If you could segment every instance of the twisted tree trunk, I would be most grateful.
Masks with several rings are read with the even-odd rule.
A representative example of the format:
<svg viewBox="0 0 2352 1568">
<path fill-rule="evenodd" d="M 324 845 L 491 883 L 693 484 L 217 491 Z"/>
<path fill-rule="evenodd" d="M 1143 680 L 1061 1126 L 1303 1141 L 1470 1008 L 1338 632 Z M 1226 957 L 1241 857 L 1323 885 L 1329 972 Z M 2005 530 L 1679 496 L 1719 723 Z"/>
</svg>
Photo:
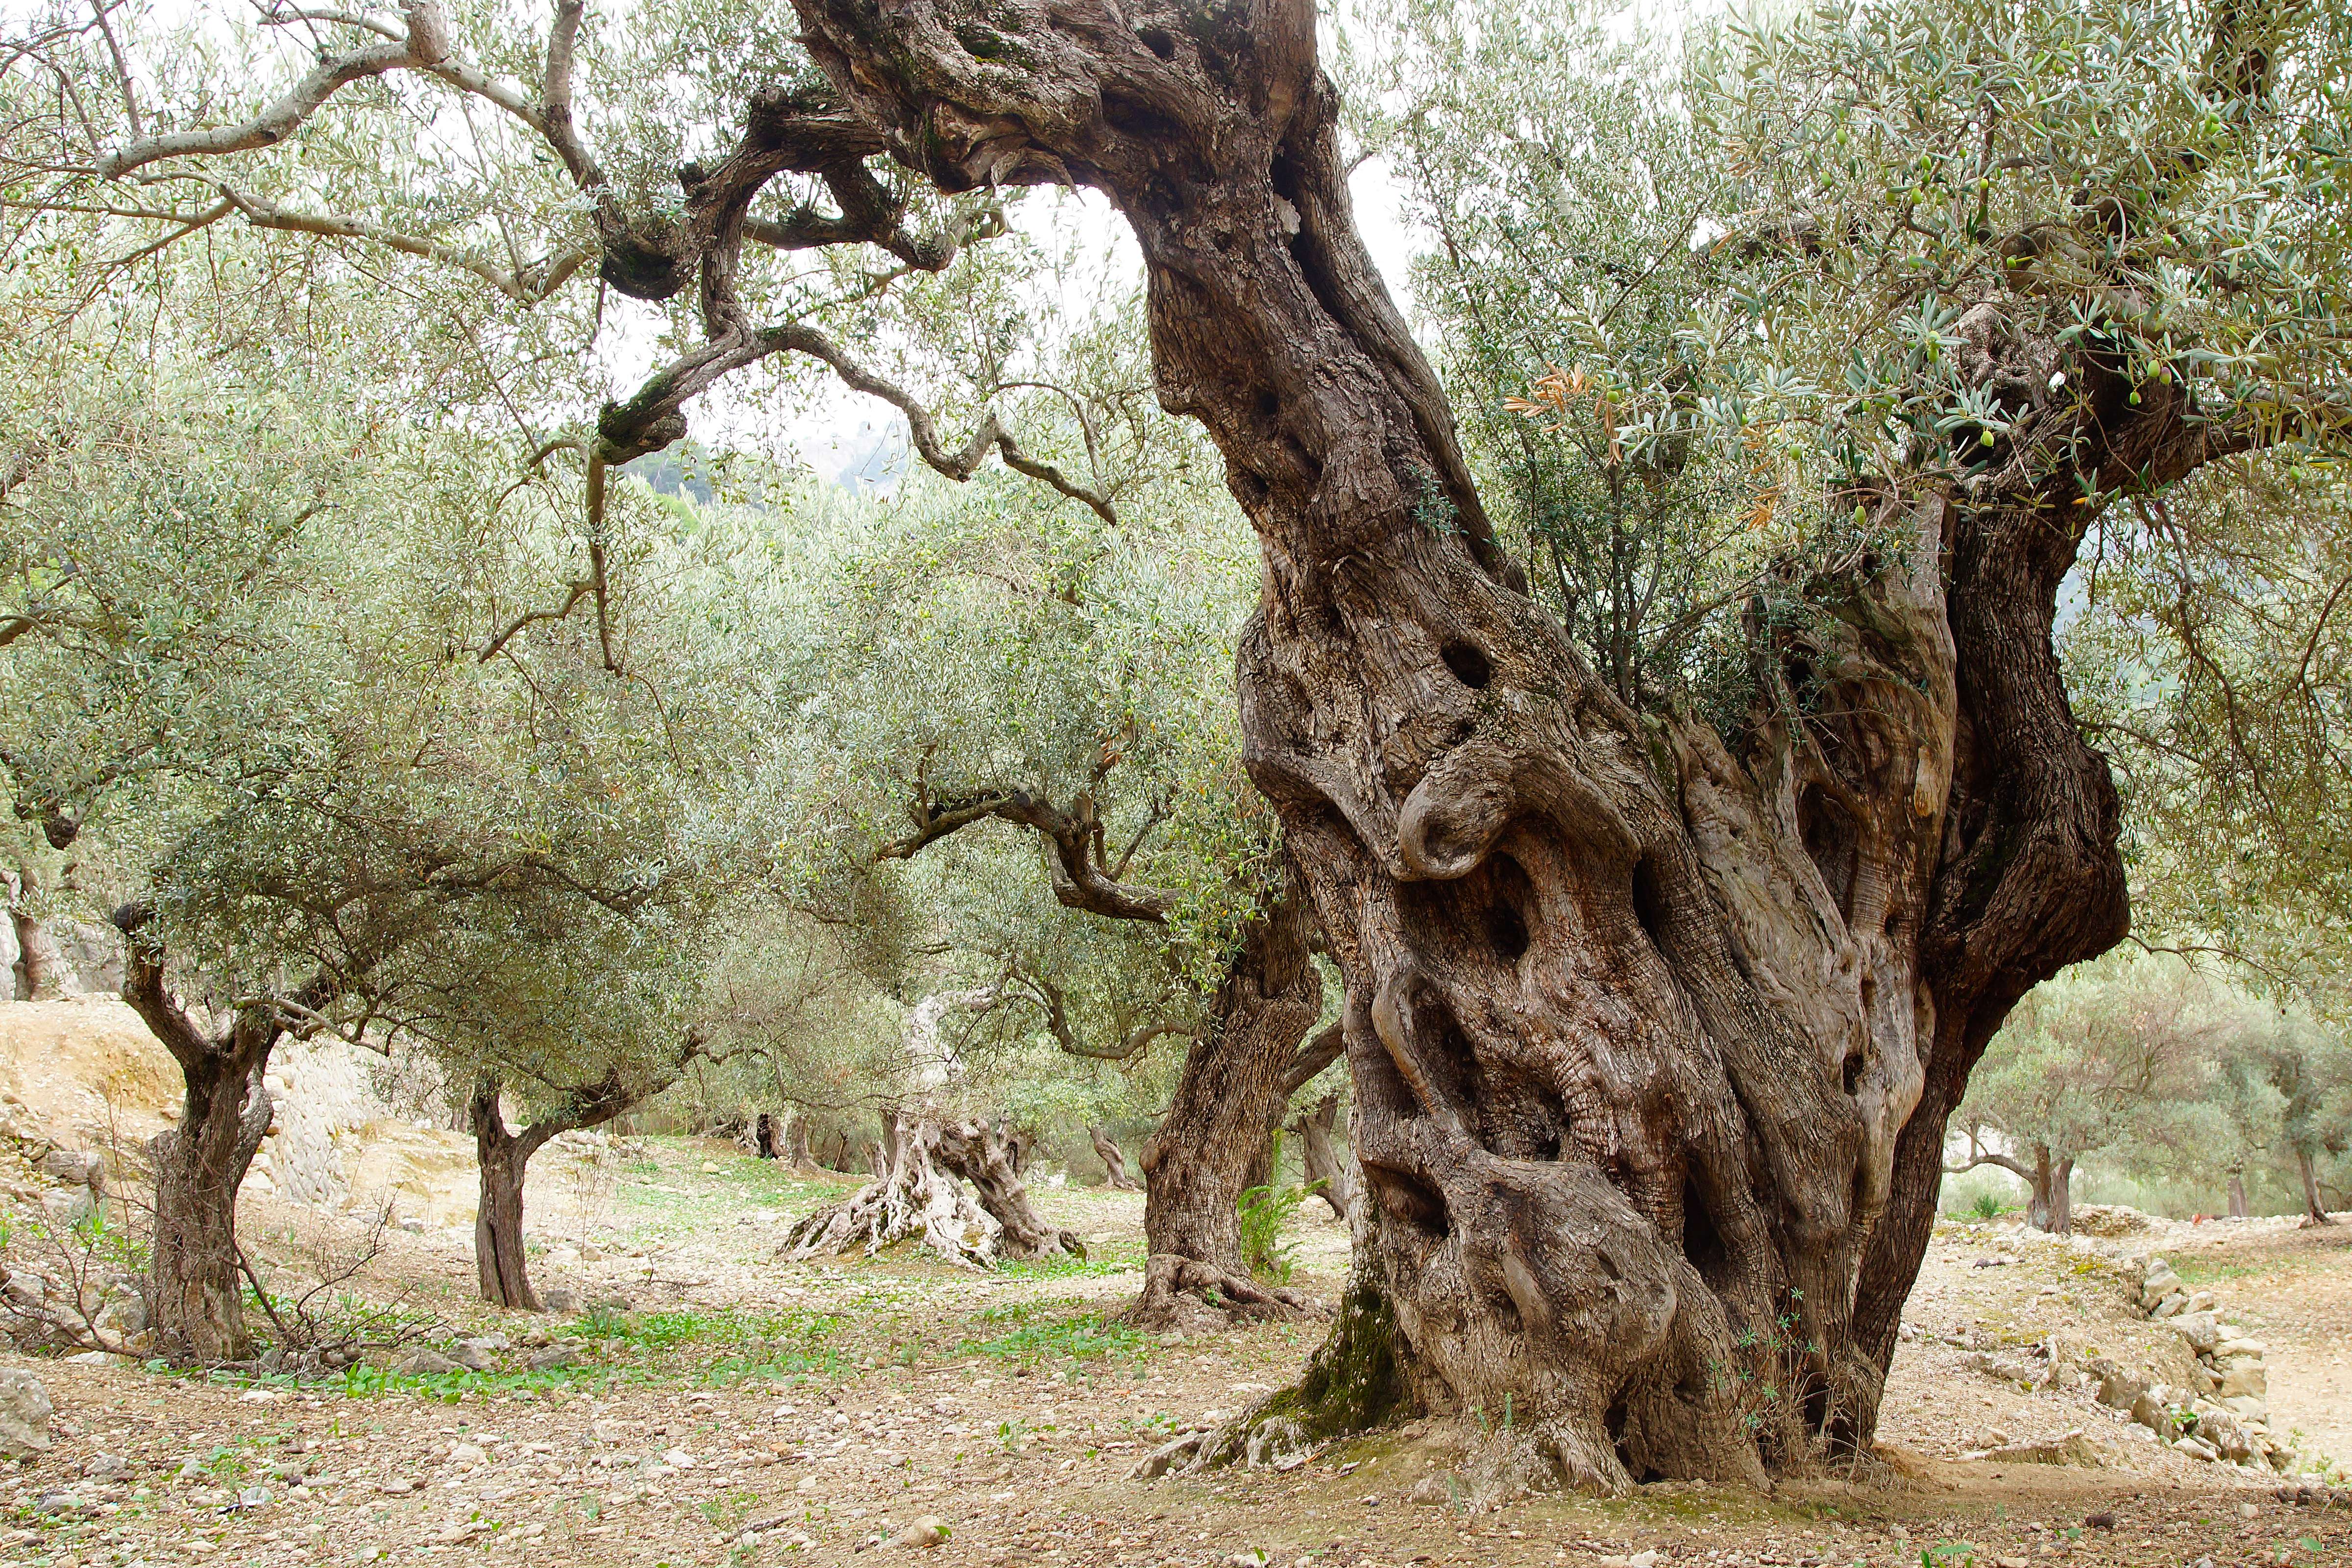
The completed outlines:
<svg viewBox="0 0 2352 1568">
<path fill-rule="evenodd" d="M 779 1250 L 795 1259 L 861 1249 L 869 1257 L 895 1243 L 913 1237 L 949 1262 L 978 1269 L 992 1266 L 1001 1252 L 1002 1225 L 976 1204 L 938 1158 L 940 1123 L 894 1115 L 888 1128 L 887 1162 L 877 1178 L 845 1199 L 811 1213 L 790 1228 Z"/>
<path fill-rule="evenodd" d="M 1829 520 L 1862 513 L 1848 569 L 1786 590 L 1811 597 L 1819 620 L 1752 626 L 1760 701 L 1740 731 L 1720 736 L 1686 711 L 1630 711 L 1525 590 L 1482 510 L 1438 383 L 1387 297 L 1351 223 L 1333 88 L 1317 68 L 1314 7 L 1276 0 L 1239 11 L 1170 4 L 794 1 L 838 112 L 944 189 L 1078 182 L 1107 193 L 1141 247 L 1160 399 L 1205 425 L 1263 543 L 1266 590 L 1239 661 L 1245 763 L 1276 808 L 1345 981 L 1359 1157 L 1373 1203 L 1367 1253 L 1333 1344 L 1286 1417 L 1325 1429 L 1400 1401 L 1358 1397 L 1370 1368 L 1393 1365 L 1408 1405 L 1517 1415 L 1490 1443 L 1478 1484 L 1622 1487 L 1641 1475 L 1745 1479 L 1870 1441 L 1899 1316 L 1931 1230 L 1946 1123 L 1994 1028 L 2032 983 L 2117 941 L 2126 923 L 2115 790 L 2073 724 L 2050 639 L 2056 590 L 2096 509 L 2083 498 L 2167 483 L 2246 439 L 2199 423 L 2183 382 L 2148 383 L 2090 348 L 2017 336 L 1998 300 L 1962 314 L 1959 374 L 2018 412 L 1989 457 L 1925 460 L 1931 477 L 1826 498 Z M 796 121 L 782 101 L 690 200 L 709 233 L 783 157 Z M 608 265 L 615 284 L 658 292 L 679 282 Z"/>
<path fill-rule="evenodd" d="M 1265 1184 L 1255 1171 L 1288 1098 L 1284 1083 L 1321 1007 L 1322 984 L 1309 955 L 1312 920 L 1294 872 L 1286 872 L 1286 889 L 1249 927 L 1212 1005 L 1210 1025 L 1188 1051 L 1170 1110 L 1140 1152 L 1146 1189 L 1146 1281 L 1129 1320 L 1148 1328 L 1204 1322 L 1204 1309 L 1246 1316 L 1286 1315 L 1309 1309 L 1303 1294 L 1255 1281 L 1242 1256 L 1236 1204 L 1249 1185 Z"/>
<path fill-rule="evenodd" d="M 1336 1218 L 1345 1223 L 1354 1188 L 1346 1165 L 1338 1156 L 1332 1142 L 1339 1097 L 1335 1090 L 1291 1124 L 1291 1130 L 1300 1140 L 1303 1170 L 1307 1182 L 1330 1207 Z"/>
<path fill-rule="evenodd" d="M 1105 1130 L 1097 1126 L 1089 1125 L 1087 1129 L 1093 1147 L 1105 1166 L 1107 1185 L 1113 1190 L 1136 1191 L 1137 1184 L 1128 1171 L 1123 1152 Z"/>
<path fill-rule="evenodd" d="M 1000 1137 L 978 1121 L 940 1122 L 933 1135 L 934 1156 L 942 1167 L 971 1184 L 982 1207 L 999 1223 L 1002 1247 L 1006 1256 L 1023 1259 L 1086 1256 L 1086 1247 L 1076 1233 L 1051 1225 L 1038 1215 L 1031 1203 L 1015 1158 L 1018 1142 L 1010 1137 Z"/>
</svg>

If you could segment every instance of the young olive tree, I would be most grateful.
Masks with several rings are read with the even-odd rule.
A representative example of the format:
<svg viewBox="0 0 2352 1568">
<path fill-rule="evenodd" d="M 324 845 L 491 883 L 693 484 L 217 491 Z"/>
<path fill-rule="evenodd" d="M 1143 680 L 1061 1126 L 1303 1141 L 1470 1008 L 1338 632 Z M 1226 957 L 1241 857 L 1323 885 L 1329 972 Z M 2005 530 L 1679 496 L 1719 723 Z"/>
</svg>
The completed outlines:
<svg viewBox="0 0 2352 1568">
<path fill-rule="evenodd" d="M 2183 1147 L 2195 1141 L 2208 1062 L 2228 1025 L 2199 975 L 2176 960 L 2084 964 L 2035 988 L 2011 1014 L 1975 1071 L 1956 1118 L 1969 1144 L 1964 1161 L 1945 1167 L 1951 1174 L 1991 1163 L 2028 1182 L 2030 1224 L 2063 1235 L 2072 1230 L 2072 1180 L 2077 1163 L 2095 1152 L 2116 1150 L 2120 1162 Z"/>
</svg>

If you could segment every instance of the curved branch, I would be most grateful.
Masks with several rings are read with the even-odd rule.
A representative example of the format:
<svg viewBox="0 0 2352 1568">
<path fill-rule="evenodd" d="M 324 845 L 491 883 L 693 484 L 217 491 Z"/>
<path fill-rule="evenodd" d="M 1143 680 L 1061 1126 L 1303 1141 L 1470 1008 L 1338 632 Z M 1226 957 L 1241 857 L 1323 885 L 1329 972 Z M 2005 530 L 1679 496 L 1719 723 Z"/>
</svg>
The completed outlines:
<svg viewBox="0 0 2352 1568">
<path fill-rule="evenodd" d="M 461 268 L 486 282 L 520 304 L 533 305 L 554 292 L 587 262 L 590 254 L 575 246 L 510 273 L 474 256 L 428 239 L 394 231 L 365 220 L 289 212 L 268 200 L 223 184 L 224 208 L 233 205 L 252 227 L 331 237 L 353 238 L 380 244 L 396 251 Z M 149 250 L 159 248 L 221 216 L 218 207 Z"/>
<path fill-rule="evenodd" d="M 113 180 L 153 163 L 178 156 L 215 156 L 275 145 L 286 139 L 337 90 L 353 82 L 404 69 L 426 69 L 446 64 L 449 54 L 448 25 L 436 0 L 406 0 L 407 32 L 404 38 L 327 58 L 261 113 L 240 125 L 166 133 L 136 141 L 98 161 L 93 169 L 100 178 Z"/>
</svg>

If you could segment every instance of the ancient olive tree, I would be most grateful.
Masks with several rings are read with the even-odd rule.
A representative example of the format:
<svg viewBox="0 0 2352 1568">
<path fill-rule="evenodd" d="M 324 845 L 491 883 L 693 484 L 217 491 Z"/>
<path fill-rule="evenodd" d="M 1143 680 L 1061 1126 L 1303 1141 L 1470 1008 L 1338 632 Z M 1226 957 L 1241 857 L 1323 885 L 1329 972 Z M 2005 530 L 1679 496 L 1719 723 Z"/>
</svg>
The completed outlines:
<svg viewBox="0 0 2352 1568">
<path fill-rule="evenodd" d="M 91 137 L 56 117 L 88 189 L 203 192 L 163 223 L 290 213 L 285 159 L 354 82 L 471 95 L 544 147 L 579 218 L 527 279 L 589 269 L 625 295 L 691 300 L 703 338 L 599 420 L 588 468 L 670 440 L 687 401 L 731 371 L 788 351 L 880 384 L 782 302 L 763 321 L 746 285 L 756 244 L 868 243 L 918 269 L 943 263 L 1005 187 L 1059 183 L 1100 190 L 1127 219 L 1143 258 L 1159 397 L 1206 427 L 1261 545 L 1265 592 L 1239 654 L 1243 742 L 1344 979 L 1358 1146 L 1376 1215 L 1355 1291 L 1307 1384 L 1267 1411 L 1309 1434 L 1399 1407 L 1516 1412 L 1485 1455 L 1482 1480 L 1616 1487 L 1647 1474 L 1744 1479 L 1870 1438 L 1898 1317 L 1929 1233 L 1947 1121 L 1986 1041 L 2032 984 L 2115 942 L 2126 923 L 2114 788 L 2073 721 L 2050 635 L 2057 590 L 2096 519 L 2234 455 L 2286 441 L 2334 441 L 2341 415 L 2341 16 L 2327 7 L 2021 8 L 1885 0 L 1737 37 L 1685 89 L 1737 180 L 1722 284 L 1691 324 L 1692 355 L 1631 384 L 1563 368 L 1551 404 L 1607 403 L 1622 450 L 1655 467 L 1680 437 L 1759 450 L 1775 519 L 1835 548 L 1759 592 L 1744 646 L 1749 700 L 1715 715 L 1604 679 L 1486 508 L 1441 384 L 1381 287 L 1350 217 L 1338 94 L 1320 68 L 1313 7 L 796 0 L 797 39 L 690 14 L 659 71 L 615 58 L 604 81 L 580 0 L 559 0 L 544 47 L 488 38 L 531 77 L 500 77 L 428 0 L 328 24 L 317 60 L 245 118 L 149 100 Z M 908 410 L 925 459 L 965 473 L 990 451 L 1043 468 L 989 417 L 961 454 Z M 950 196 L 948 227 L 919 233 L 896 166 Z"/>
</svg>

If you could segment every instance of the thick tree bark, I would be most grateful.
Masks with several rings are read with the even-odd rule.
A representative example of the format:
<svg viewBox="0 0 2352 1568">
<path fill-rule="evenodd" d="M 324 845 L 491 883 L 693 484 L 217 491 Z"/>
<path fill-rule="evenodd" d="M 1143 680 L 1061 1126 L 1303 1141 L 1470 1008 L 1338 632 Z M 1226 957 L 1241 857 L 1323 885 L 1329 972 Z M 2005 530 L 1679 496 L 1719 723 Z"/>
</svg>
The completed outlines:
<svg viewBox="0 0 2352 1568">
<path fill-rule="evenodd" d="M 1146 1192 L 1147 1280 L 1129 1319 L 1142 1326 L 1201 1325 L 1215 1313 L 1280 1316 L 1307 1310 L 1302 1294 L 1254 1280 L 1242 1256 L 1236 1205 L 1244 1190 L 1265 1180 L 1255 1171 L 1287 1101 L 1284 1080 L 1321 1007 L 1322 985 L 1308 952 L 1312 921 L 1294 871 L 1286 873 L 1286 887 L 1249 928 L 1211 1007 L 1211 1023 L 1188 1050 L 1170 1110 L 1140 1152 Z"/>
<path fill-rule="evenodd" d="M 755 1119 L 753 1128 L 754 1152 L 757 1158 L 773 1161 L 781 1156 L 774 1117 L 767 1111 L 760 1111 Z"/>
<path fill-rule="evenodd" d="M 468 1103 L 468 1122 L 476 1137 L 479 1174 L 476 1247 L 478 1283 L 482 1300 L 507 1310 L 537 1312 L 545 1310 L 530 1283 L 528 1273 L 523 1214 L 528 1160 L 555 1130 L 533 1126 L 518 1134 L 508 1130 L 500 1107 L 502 1084 L 496 1076 L 478 1077 Z"/>
<path fill-rule="evenodd" d="M 974 1202 L 938 1157 L 941 1129 L 937 1120 L 915 1121 L 895 1116 L 890 1130 L 888 1164 L 876 1179 L 845 1199 L 813 1212 L 790 1228 L 779 1250 L 794 1259 L 861 1249 L 869 1257 L 899 1241 L 915 1237 L 946 1260 L 973 1268 L 991 1268 L 1002 1251 L 1000 1222 Z"/>
<path fill-rule="evenodd" d="M 1123 1152 L 1114 1139 L 1100 1126 L 1088 1125 L 1087 1131 L 1093 1147 L 1105 1166 L 1107 1185 L 1113 1190 L 1136 1191 L 1137 1184 L 1129 1173 Z"/>
<path fill-rule="evenodd" d="M 145 933 L 149 914 L 133 905 L 114 917 L 128 941 L 123 997 L 179 1064 L 184 1081 L 180 1121 L 151 1144 L 157 1178 L 148 1295 L 158 1347 L 175 1359 L 215 1364 L 248 1359 L 254 1352 L 242 1305 L 235 1209 L 237 1191 L 268 1127 L 272 1103 L 263 1082 L 269 1054 L 280 1031 L 273 1009 L 262 1005 L 238 1008 L 219 1036 L 204 1035 L 164 988 L 164 953 Z"/>
<path fill-rule="evenodd" d="M 2071 1157 L 2055 1162 L 2052 1173 L 2049 1206 L 2051 1222 L 2045 1228 L 2053 1235 L 2071 1235 L 2073 1230 L 2071 1180 L 2075 1163 Z"/>
<path fill-rule="evenodd" d="M 2298 1146 L 2294 1152 L 2305 1205 L 2307 1222 L 2315 1225 L 2327 1225 L 2332 1223 L 2317 1181 L 2315 1158 L 2308 1148 Z"/>
<path fill-rule="evenodd" d="M 1290 1131 L 1300 1139 L 1303 1172 L 1308 1184 L 1320 1184 L 1315 1191 L 1330 1207 L 1336 1218 L 1345 1223 L 1354 1189 L 1346 1164 L 1338 1156 L 1332 1142 L 1339 1098 L 1335 1090 L 1292 1123 Z"/>
<path fill-rule="evenodd" d="M 1860 510 L 1870 544 L 1831 581 L 1783 585 L 1811 597 L 1819 620 L 1753 626 L 1759 700 L 1746 728 L 1725 738 L 1685 713 L 1628 711 L 1529 598 L 1485 518 L 1437 383 L 1381 287 L 1350 219 L 1334 90 L 1317 68 L 1313 6 L 1273 0 L 1243 13 L 1147 1 L 1140 5 L 794 1 L 838 103 L 943 189 L 1070 181 L 1103 189 L 1132 225 L 1146 267 L 1160 398 L 1206 426 L 1264 547 L 1265 597 L 1244 640 L 1239 678 L 1246 765 L 1278 811 L 1346 984 L 1359 1158 L 1373 1203 L 1362 1289 L 1380 1293 L 1412 1399 L 1433 1412 L 1515 1411 L 1476 1482 L 1621 1488 L 1643 1474 L 1745 1480 L 1870 1442 L 1897 1323 L 1932 1226 L 1946 1123 L 1994 1028 L 2032 984 L 2118 941 L 2126 922 L 2115 789 L 2073 724 L 2050 637 L 2057 590 L 2101 493 L 2168 483 L 2242 439 L 2198 423 L 2181 383 L 2148 383 L 2089 349 L 2016 337 L 1998 300 L 1962 314 L 1960 373 L 2017 412 L 2006 437 L 1968 470 L 1828 498 L 1831 520 Z M 774 159 L 751 135 L 736 163 Z"/>
<path fill-rule="evenodd" d="M 933 1156 L 943 1168 L 971 1184 L 981 1206 L 999 1223 L 1003 1253 L 1019 1260 L 1086 1256 L 1086 1247 L 1076 1233 L 1050 1225 L 1035 1213 L 1013 1155 L 1017 1146 L 1010 1138 L 1001 1138 L 979 1121 L 940 1122 L 933 1136 Z"/>
<path fill-rule="evenodd" d="M 2228 1215 L 2234 1219 L 2243 1219 L 2249 1216 L 2248 1200 L 2242 1174 L 2233 1171 L 2230 1177 L 2228 1194 Z"/>
</svg>

